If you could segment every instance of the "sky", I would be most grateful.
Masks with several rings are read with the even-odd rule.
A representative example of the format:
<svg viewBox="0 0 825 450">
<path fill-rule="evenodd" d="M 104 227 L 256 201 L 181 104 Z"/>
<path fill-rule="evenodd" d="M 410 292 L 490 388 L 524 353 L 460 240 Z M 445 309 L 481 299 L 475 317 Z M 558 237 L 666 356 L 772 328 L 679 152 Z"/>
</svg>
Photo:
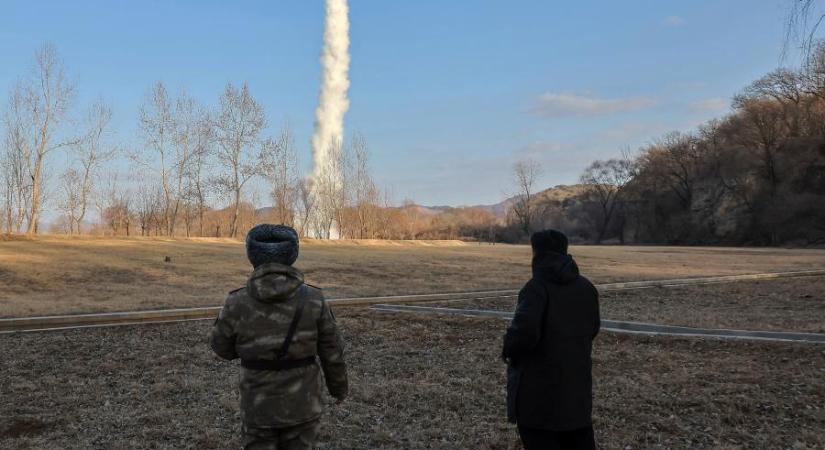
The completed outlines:
<svg viewBox="0 0 825 450">
<path fill-rule="evenodd" d="M 576 2 L 475 0 L 433 1 L 350 0 L 351 43 L 350 108 L 345 118 L 345 134 L 362 133 L 370 145 L 374 177 L 396 203 L 408 198 L 425 205 L 495 204 L 513 193 L 512 166 L 519 159 L 532 158 L 542 163 L 541 187 L 575 183 L 585 167 L 595 159 L 607 159 L 638 148 L 672 130 L 688 131 L 705 121 L 729 112 L 730 98 L 750 82 L 790 60 L 781 60 L 787 0 L 589 1 Z M 142 146 L 137 124 L 138 110 L 152 84 L 162 80 L 173 93 L 184 89 L 207 105 L 215 105 L 226 83 L 248 82 L 252 93 L 265 107 L 269 120 L 268 133 L 275 134 L 286 123 L 291 128 L 304 170 L 311 166 L 310 139 L 318 97 L 324 12 L 322 0 L 200 1 L 0 1 L 0 99 L 31 68 L 35 51 L 48 41 L 56 46 L 77 89 L 77 113 L 99 98 L 113 106 L 115 138 L 123 147 Z"/>
</svg>

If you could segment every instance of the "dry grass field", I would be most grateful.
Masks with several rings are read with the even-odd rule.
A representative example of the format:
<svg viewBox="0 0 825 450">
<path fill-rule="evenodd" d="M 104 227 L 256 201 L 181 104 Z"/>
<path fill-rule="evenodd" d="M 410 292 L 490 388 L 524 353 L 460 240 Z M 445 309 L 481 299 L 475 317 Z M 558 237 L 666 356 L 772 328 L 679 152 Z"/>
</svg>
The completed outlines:
<svg viewBox="0 0 825 450">
<path fill-rule="evenodd" d="M 217 360 L 206 345 L 209 321 L 133 326 L 0 336 L 0 449 L 222 449 L 238 447 L 237 364 Z M 825 449 L 825 352 L 821 346 L 632 336 L 603 333 L 597 340 L 594 352 L 596 429 L 602 449 Z M 330 408 L 325 418 L 321 449 L 518 449 L 514 428 L 504 420 L 504 368 L 498 357 L 505 320 L 406 315 L 349 307 L 336 310 L 348 347 L 353 390 L 347 403 Z M 249 270 L 241 242 L 226 240 L 78 239 L 46 238 L 0 241 L 0 316 L 13 316 L 220 304 L 226 291 L 242 284 Z M 309 282 L 324 285 L 330 297 L 517 288 L 529 277 L 529 247 L 465 245 L 453 242 L 384 243 L 366 242 L 306 242 L 299 263 Z M 601 307 L 605 318 L 702 326 L 823 331 L 825 276 L 791 279 L 605 293 Z M 573 247 L 583 271 L 596 282 L 672 278 L 825 268 L 825 250 L 811 250 L 633 247 Z M 452 307 L 512 309 L 513 299 L 447 303 Z"/>
<path fill-rule="evenodd" d="M 664 288 L 609 292 L 603 298 L 603 315 L 612 319 L 702 327 L 771 330 L 788 330 L 819 333 L 825 333 L 825 276 L 732 283 L 707 286 L 687 286 L 676 288 Z"/>
<path fill-rule="evenodd" d="M 600 305 L 603 318 L 619 320 L 710 328 L 722 328 L 825 333 L 825 276 L 806 277 L 727 283 L 722 284 L 640 289 L 621 291 L 602 292 Z M 502 310 L 513 311 L 517 298 L 503 298 L 438 302 L 428 302 L 427 306 L 439 306 L 452 308 Z"/>
<path fill-rule="evenodd" d="M 221 305 L 226 292 L 243 285 L 250 269 L 241 242 L 227 239 L 123 239 L 41 237 L 0 241 L 0 317 L 196 306 Z M 529 276 L 530 249 L 524 246 L 463 244 L 456 242 L 309 242 L 303 242 L 297 266 L 305 271 L 308 282 L 324 287 L 330 297 L 518 288 Z M 585 273 L 597 282 L 673 278 L 825 268 L 825 250 L 586 246 L 571 248 Z M 172 262 L 163 262 L 168 255 Z"/>
<path fill-rule="evenodd" d="M 226 449 L 238 447 L 237 365 L 215 360 L 206 343 L 209 321 L 2 336 L 0 367 L 0 449 Z M 822 346 L 658 338 L 603 334 L 597 338 L 594 353 L 595 387 L 595 426 L 602 449 L 825 449 L 825 353 Z M 504 368 L 498 357 L 504 320 L 399 315 L 352 308 L 338 308 L 339 321 L 346 338 L 353 387 L 351 398 L 341 406 L 331 407 L 324 421 L 322 449 L 513 449 L 517 438 L 513 427 L 504 420 Z"/>
</svg>

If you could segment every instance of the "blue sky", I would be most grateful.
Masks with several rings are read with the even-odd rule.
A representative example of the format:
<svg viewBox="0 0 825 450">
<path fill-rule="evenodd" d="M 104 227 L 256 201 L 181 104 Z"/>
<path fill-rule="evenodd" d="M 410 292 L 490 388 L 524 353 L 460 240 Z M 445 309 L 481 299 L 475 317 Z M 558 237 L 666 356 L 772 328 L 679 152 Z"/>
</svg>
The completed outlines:
<svg viewBox="0 0 825 450">
<path fill-rule="evenodd" d="M 351 0 L 351 106 L 345 120 L 347 133 L 362 132 L 369 140 L 376 179 L 399 201 L 408 197 L 424 204 L 473 204 L 498 202 L 511 191 L 511 166 L 518 158 L 533 157 L 543 164 L 542 187 L 574 182 L 590 160 L 618 155 L 623 149 L 634 149 L 671 130 L 688 130 L 727 111 L 729 99 L 750 81 L 779 66 L 783 39 L 784 0 L 604 1 L 554 2 Z M 99 97 L 113 105 L 117 140 L 128 146 L 139 145 L 136 112 L 151 84 L 160 79 L 173 91 L 182 89 L 213 106 L 226 83 L 248 81 L 252 92 L 265 106 L 273 134 L 287 121 L 293 130 L 302 162 L 307 168 L 311 160 L 309 143 L 319 88 L 323 1 L 214 1 L 1 1 L 0 11 L 0 92 L 4 93 L 30 68 L 35 50 L 45 42 L 55 43 L 78 89 L 77 112 Z"/>
</svg>

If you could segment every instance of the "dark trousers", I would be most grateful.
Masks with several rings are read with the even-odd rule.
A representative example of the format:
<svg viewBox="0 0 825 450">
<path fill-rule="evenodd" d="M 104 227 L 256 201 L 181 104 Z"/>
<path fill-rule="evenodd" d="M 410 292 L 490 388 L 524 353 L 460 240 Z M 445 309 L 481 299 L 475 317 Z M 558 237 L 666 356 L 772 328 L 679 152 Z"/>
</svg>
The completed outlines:
<svg viewBox="0 0 825 450">
<path fill-rule="evenodd" d="M 243 427 L 243 436 L 244 450 L 311 450 L 315 448 L 315 444 L 320 427 L 320 420 L 314 420 L 309 422 L 286 428 L 251 428 Z"/>
<path fill-rule="evenodd" d="M 523 427 L 519 425 L 518 430 L 525 450 L 596 450 L 594 435 L 592 426 L 585 428 L 569 431 L 554 431 Z"/>
</svg>

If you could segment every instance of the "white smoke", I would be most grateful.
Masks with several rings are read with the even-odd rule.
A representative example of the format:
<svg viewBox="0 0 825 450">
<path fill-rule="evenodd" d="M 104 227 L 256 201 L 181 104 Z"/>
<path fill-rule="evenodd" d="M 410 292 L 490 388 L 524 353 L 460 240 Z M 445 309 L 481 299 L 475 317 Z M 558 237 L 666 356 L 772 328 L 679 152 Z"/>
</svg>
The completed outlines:
<svg viewBox="0 0 825 450">
<path fill-rule="evenodd" d="M 338 158 L 343 140 L 343 118 L 349 107 L 347 92 L 350 85 L 348 74 L 350 61 L 349 48 L 349 25 L 347 0 L 326 0 L 326 13 L 323 48 L 321 57 L 322 75 L 319 103 L 315 113 L 315 129 L 311 141 L 314 160 L 313 181 L 317 185 L 323 178 L 337 180 L 341 178 L 341 173 L 326 173 L 330 171 L 340 171 L 339 166 L 333 162 Z"/>
</svg>

